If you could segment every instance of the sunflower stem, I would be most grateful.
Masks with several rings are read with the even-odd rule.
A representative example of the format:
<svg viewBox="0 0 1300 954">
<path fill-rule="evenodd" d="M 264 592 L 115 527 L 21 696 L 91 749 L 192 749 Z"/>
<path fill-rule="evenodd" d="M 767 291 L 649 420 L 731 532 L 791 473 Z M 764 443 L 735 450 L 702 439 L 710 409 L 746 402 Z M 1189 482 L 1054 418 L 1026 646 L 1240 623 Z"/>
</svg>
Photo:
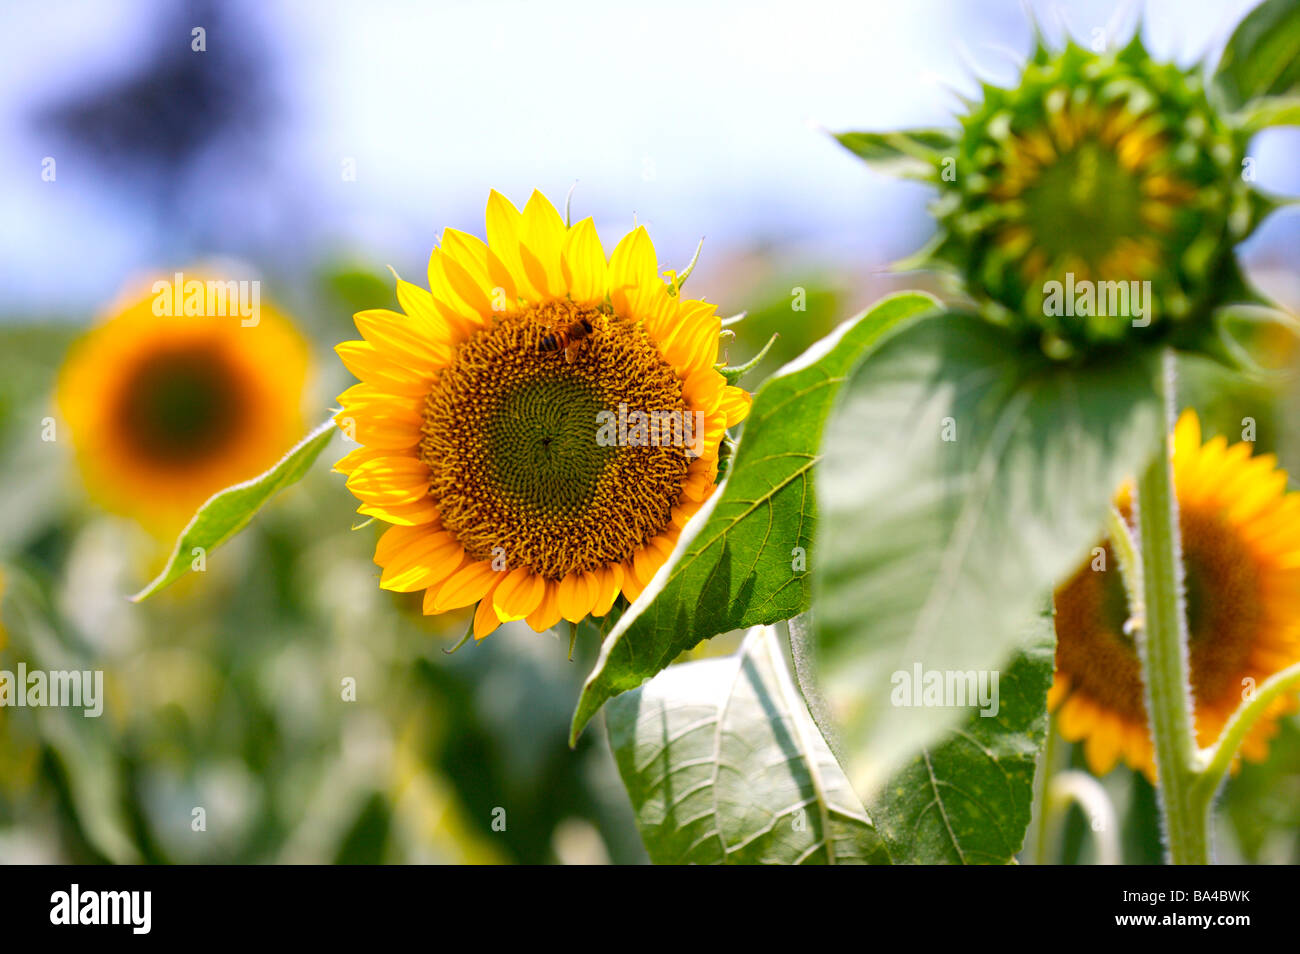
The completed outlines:
<svg viewBox="0 0 1300 954">
<path fill-rule="evenodd" d="M 1142 567 L 1143 617 L 1137 636 L 1151 737 L 1154 743 L 1159 799 L 1169 859 L 1174 864 L 1208 864 L 1210 851 L 1209 814 L 1210 800 L 1198 786 L 1198 758 L 1188 677 L 1188 657 L 1179 520 L 1169 436 L 1173 425 L 1175 379 L 1173 351 L 1166 349 L 1160 379 L 1164 417 L 1160 448 L 1138 480 L 1138 533 Z"/>
<path fill-rule="evenodd" d="M 1077 805 L 1087 818 L 1096 846 L 1096 863 L 1102 865 L 1117 865 L 1121 863 L 1118 819 L 1113 803 L 1103 786 L 1088 773 L 1077 770 L 1068 770 L 1054 777 L 1047 789 L 1043 816 L 1052 819 L 1059 819 L 1071 805 Z"/>
<path fill-rule="evenodd" d="M 1052 826 L 1052 820 L 1048 802 L 1048 792 L 1057 767 L 1058 735 L 1055 715 L 1049 715 L 1047 730 L 1041 762 L 1042 769 L 1036 781 L 1037 826 L 1035 831 L 1034 862 L 1037 866 L 1048 864 L 1049 842 Z"/>
<path fill-rule="evenodd" d="M 1241 744 L 1252 727 L 1278 697 L 1300 685 L 1300 663 L 1296 663 L 1270 676 L 1240 705 L 1227 722 L 1214 746 L 1200 751 L 1202 768 L 1196 781 L 1196 795 L 1208 803 L 1212 801 Z"/>
</svg>

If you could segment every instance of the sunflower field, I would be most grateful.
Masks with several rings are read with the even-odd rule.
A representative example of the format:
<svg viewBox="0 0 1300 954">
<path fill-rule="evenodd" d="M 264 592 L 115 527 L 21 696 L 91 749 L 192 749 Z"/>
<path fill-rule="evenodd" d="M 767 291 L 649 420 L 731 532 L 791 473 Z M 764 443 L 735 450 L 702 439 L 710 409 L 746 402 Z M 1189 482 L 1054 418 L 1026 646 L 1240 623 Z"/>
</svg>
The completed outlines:
<svg viewBox="0 0 1300 954">
<path fill-rule="evenodd" d="M 559 23 L 524 5 L 124 3 L 5 9 L 8 223 L 0 348 L 0 862 L 45 865 L 500 864 L 1279 865 L 1300 856 L 1300 272 L 1300 164 L 1300 2 L 1019 4 L 813 5 L 770 22 L 730 3 L 668 18 L 575 2 Z"/>
</svg>

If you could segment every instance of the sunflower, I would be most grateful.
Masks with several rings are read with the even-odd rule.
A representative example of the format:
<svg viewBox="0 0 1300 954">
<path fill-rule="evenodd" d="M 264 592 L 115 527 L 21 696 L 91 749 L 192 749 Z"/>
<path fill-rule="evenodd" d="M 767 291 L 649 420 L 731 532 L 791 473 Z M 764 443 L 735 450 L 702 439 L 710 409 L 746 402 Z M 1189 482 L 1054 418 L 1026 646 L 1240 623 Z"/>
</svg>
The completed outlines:
<svg viewBox="0 0 1300 954">
<path fill-rule="evenodd" d="M 999 317 L 1014 324 L 1026 315 L 1059 351 L 1136 335 L 1155 335 L 1201 319 L 1233 268 L 1232 245 L 1244 238 L 1251 222 L 1249 188 L 1240 175 L 1247 139 L 1215 114 L 1198 72 L 1152 61 L 1137 39 L 1114 54 L 1097 54 L 1072 44 L 1055 56 L 1041 54 L 1028 64 L 1019 86 L 1010 90 L 987 88 L 985 101 L 964 120 L 955 180 L 942 183 L 941 222 L 947 228 L 955 258 L 965 268 L 969 283 Z M 1047 283 L 1128 283 L 1150 281 L 1149 309 L 1136 326 L 1094 301 L 1085 306 L 1092 314 L 1048 307 Z"/>
<path fill-rule="evenodd" d="M 1242 170 L 1253 128 L 1217 109 L 1209 96 L 1200 66 L 1187 69 L 1154 60 L 1137 36 L 1120 49 L 1097 53 L 1072 42 L 1051 51 L 1041 38 L 1015 86 L 982 85 L 979 100 L 969 100 L 956 130 L 842 134 L 839 140 L 869 162 L 886 160 L 932 183 L 940 193 L 931 208 L 941 231 L 916 260 L 957 272 L 983 316 L 1034 341 L 1051 358 L 1069 361 L 1127 340 L 1171 340 L 1180 347 L 1217 352 L 1215 312 L 1226 304 L 1260 300 L 1241 273 L 1234 251 L 1268 213 L 1271 200 L 1251 186 Z"/>
<path fill-rule="evenodd" d="M 160 536 L 176 532 L 212 493 L 258 474 L 276 462 L 301 434 L 303 423 L 300 404 L 308 367 L 308 344 L 283 316 L 262 303 L 244 316 L 234 304 L 239 285 L 206 276 L 181 273 L 144 287 L 132 286 L 103 322 L 72 346 L 59 375 L 56 402 L 69 429 L 86 486 L 94 499 L 106 508 L 133 517 Z"/>
<path fill-rule="evenodd" d="M 1184 564 L 1190 675 L 1199 745 L 1210 746 L 1247 693 L 1274 673 L 1300 659 L 1300 493 L 1286 491 L 1287 476 L 1271 455 L 1253 457 L 1249 442 L 1231 445 L 1221 435 L 1202 445 L 1200 425 L 1194 411 L 1183 413 L 1174 432 L 1174 476 L 1178 500 Z M 1055 679 L 1048 700 L 1066 740 L 1084 741 L 1087 763 L 1095 774 L 1107 773 L 1121 759 L 1154 781 L 1155 768 L 1144 702 L 1143 687 L 1124 585 L 1106 540 L 1104 557 L 1089 561 L 1055 593 L 1057 646 Z M 1282 698 L 1256 723 L 1240 750 L 1252 762 L 1264 758 L 1279 716 L 1294 706 L 1293 699 Z M 1131 506 L 1127 489 L 1120 492 L 1116 505 L 1132 524 Z"/>
<path fill-rule="evenodd" d="M 714 305 L 682 298 L 676 274 L 660 279 L 654 248 L 644 226 L 627 233 L 607 259 L 590 217 L 569 227 L 546 198 L 535 191 L 522 212 L 494 191 L 486 209 L 487 242 L 449 227 L 428 262 L 429 291 L 398 279 L 395 294 L 404 313 L 374 309 L 354 316 L 363 339 L 336 347 L 343 362 L 361 382 L 342 393 L 336 423 L 360 446 L 337 463 L 362 513 L 388 523 L 375 552 L 382 588 L 402 592 L 424 591 L 423 610 L 429 615 L 474 605 L 472 634 L 480 640 L 504 621 L 524 619 L 535 631 L 608 613 L 619 596 L 634 600 L 670 554 L 684 525 L 713 491 L 724 430 L 747 415 L 750 395 L 728 383 L 715 366 L 720 328 Z"/>
</svg>

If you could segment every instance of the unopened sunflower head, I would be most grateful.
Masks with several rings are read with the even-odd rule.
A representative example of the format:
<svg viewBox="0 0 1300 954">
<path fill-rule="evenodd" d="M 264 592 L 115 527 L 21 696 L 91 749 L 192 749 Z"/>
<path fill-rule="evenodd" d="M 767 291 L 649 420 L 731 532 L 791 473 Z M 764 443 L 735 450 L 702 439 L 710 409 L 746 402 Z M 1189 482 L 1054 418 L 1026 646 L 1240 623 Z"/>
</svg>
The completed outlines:
<svg viewBox="0 0 1300 954">
<path fill-rule="evenodd" d="M 1286 492 L 1287 475 L 1270 455 L 1253 456 L 1248 441 L 1230 445 L 1221 435 L 1203 444 L 1198 416 L 1189 411 L 1180 418 L 1174 436 L 1174 476 L 1179 507 L 1185 578 L 1190 677 L 1199 745 L 1211 746 L 1240 703 L 1270 676 L 1300 659 L 1300 492 Z M 1055 679 L 1048 698 L 1065 739 L 1083 742 L 1087 763 L 1095 774 L 1108 773 L 1121 758 L 1155 782 L 1155 764 L 1150 740 L 1135 631 L 1121 574 L 1108 540 L 1055 594 L 1057 646 Z M 1281 697 L 1249 732 L 1240 751 L 1249 761 L 1263 760 L 1280 716 L 1296 707 L 1294 698 Z M 1116 504 L 1131 523 L 1129 493 L 1121 490 Z"/>
<path fill-rule="evenodd" d="M 724 431 L 748 414 L 749 394 L 729 384 L 716 366 L 720 321 L 713 305 L 681 297 L 681 279 L 661 279 L 653 246 L 643 226 L 624 236 L 607 260 L 591 218 L 569 227 L 546 198 L 535 192 L 522 212 L 494 191 L 487 206 L 487 242 L 450 228 L 428 262 L 429 291 L 398 279 L 397 296 L 402 312 L 372 310 L 355 316 L 363 340 L 343 343 L 335 350 L 361 382 L 341 395 L 337 424 L 360 445 L 337 464 L 364 513 L 390 524 L 375 550 L 383 589 L 424 592 L 423 610 L 430 615 L 476 604 L 472 632 L 482 639 L 502 622 L 523 619 L 536 631 L 609 613 L 620 595 L 634 600 L 669 555 L 683 527 L 713 491 Z"/>
<path fill-rule="evenodd" d="M 1251 128 L 1214 108 L 1199 70 L 1153 60 L 1137 37 L 1116 52 L 1095 53 L 1073 43 L 1051 52 L 1040 39 L 1017 84 L 1009 89 L 982 83 L 982 98 L 970 103 L 956 133 L 934 130 L 888 134 L 846 133 L 839 140 L 865 159 L 930 182 L 940 190 L 933 211 L 942 231 L 912 263 L 954 269 L 985 317 L 1021 332 L 1053 358 L 1073 359 L 1122 342 L 1168 339 L 1183 347 L 1210 351 L 1214 309 L 1233 302 L 1259 302 L 1241 277 L 1233 251 L 1272 206 L 1242 175 Z"/>
</svg>

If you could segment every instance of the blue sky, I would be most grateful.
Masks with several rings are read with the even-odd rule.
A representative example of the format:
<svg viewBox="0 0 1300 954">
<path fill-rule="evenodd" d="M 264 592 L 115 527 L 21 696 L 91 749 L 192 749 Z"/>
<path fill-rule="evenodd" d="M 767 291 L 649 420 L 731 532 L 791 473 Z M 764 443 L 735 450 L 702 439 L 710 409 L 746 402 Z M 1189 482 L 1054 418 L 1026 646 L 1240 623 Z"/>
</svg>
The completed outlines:
<svg viewBox="0 0 1300 954">
<path fill-rule="evenodd" d="M 538 186 L 560 203 L 575 180 L 574 215 L 594 215 L 609 248 L 634 217 L 648 224 L 666 263 L 685 263 L 702 234 L 710 256 L 764 243 L 843 268 L 875 268 L 910 251 L 927 236 L 924 187 L 882 179 L 840 150 L 821 130 L 943 124 L 975 71 L 1008 80 L 1029 42 L 1029 20 L 1016 0 L 975 2 L 609 3 L 443 2 L 296 2 L 248 4 L 246 28 L 223 34 L 219 42 L 241 43 L 256 34 L 269 52 L 256 61 L 276 92 L 265 157 L 236 172 L 217 150 L 162 222 L 135 192 L 32 122 L 38 106 L 131 74 L 155 42 L 190 45 L 187 32 L 158 37 L 169 3 L 9 1 L 0 12 L 0 282 L 8 313 L 60 312 L 78 316 L 105 302 L 132 272 L 180 265 L 197 254 L 237 255 L 264 268 L 292 273 L 329 254 L 345 253 L 417 273 L 444 224 L 482 233 L 482 203 L 493 186 L 521 203 Z M 1143 5 L 1149 43 L 1185 63 L 1217 48 L 1251 0 L 1153 0 Z M 1095 29 L 1132 25 L 1137 4 L 1071 2 L 1033 5 L 1050 35 L 1067 29 L 1087 40 Z M 1278 131 L 1257 149 L 1262 184 L 1296 192 L 1295 131 Z M 1265 253 L 1296 235 L 1295 220 L 1274 225 L 1252 245 Z M 175 234 L 201 220 L 208 246 L 179 242 Z M 41 182 L 40 161 L 51 154 L 59 163 L 56 183 Z M 342 179 L 344 159 L 355 160 L 356 181 Z"/>
</svg>

